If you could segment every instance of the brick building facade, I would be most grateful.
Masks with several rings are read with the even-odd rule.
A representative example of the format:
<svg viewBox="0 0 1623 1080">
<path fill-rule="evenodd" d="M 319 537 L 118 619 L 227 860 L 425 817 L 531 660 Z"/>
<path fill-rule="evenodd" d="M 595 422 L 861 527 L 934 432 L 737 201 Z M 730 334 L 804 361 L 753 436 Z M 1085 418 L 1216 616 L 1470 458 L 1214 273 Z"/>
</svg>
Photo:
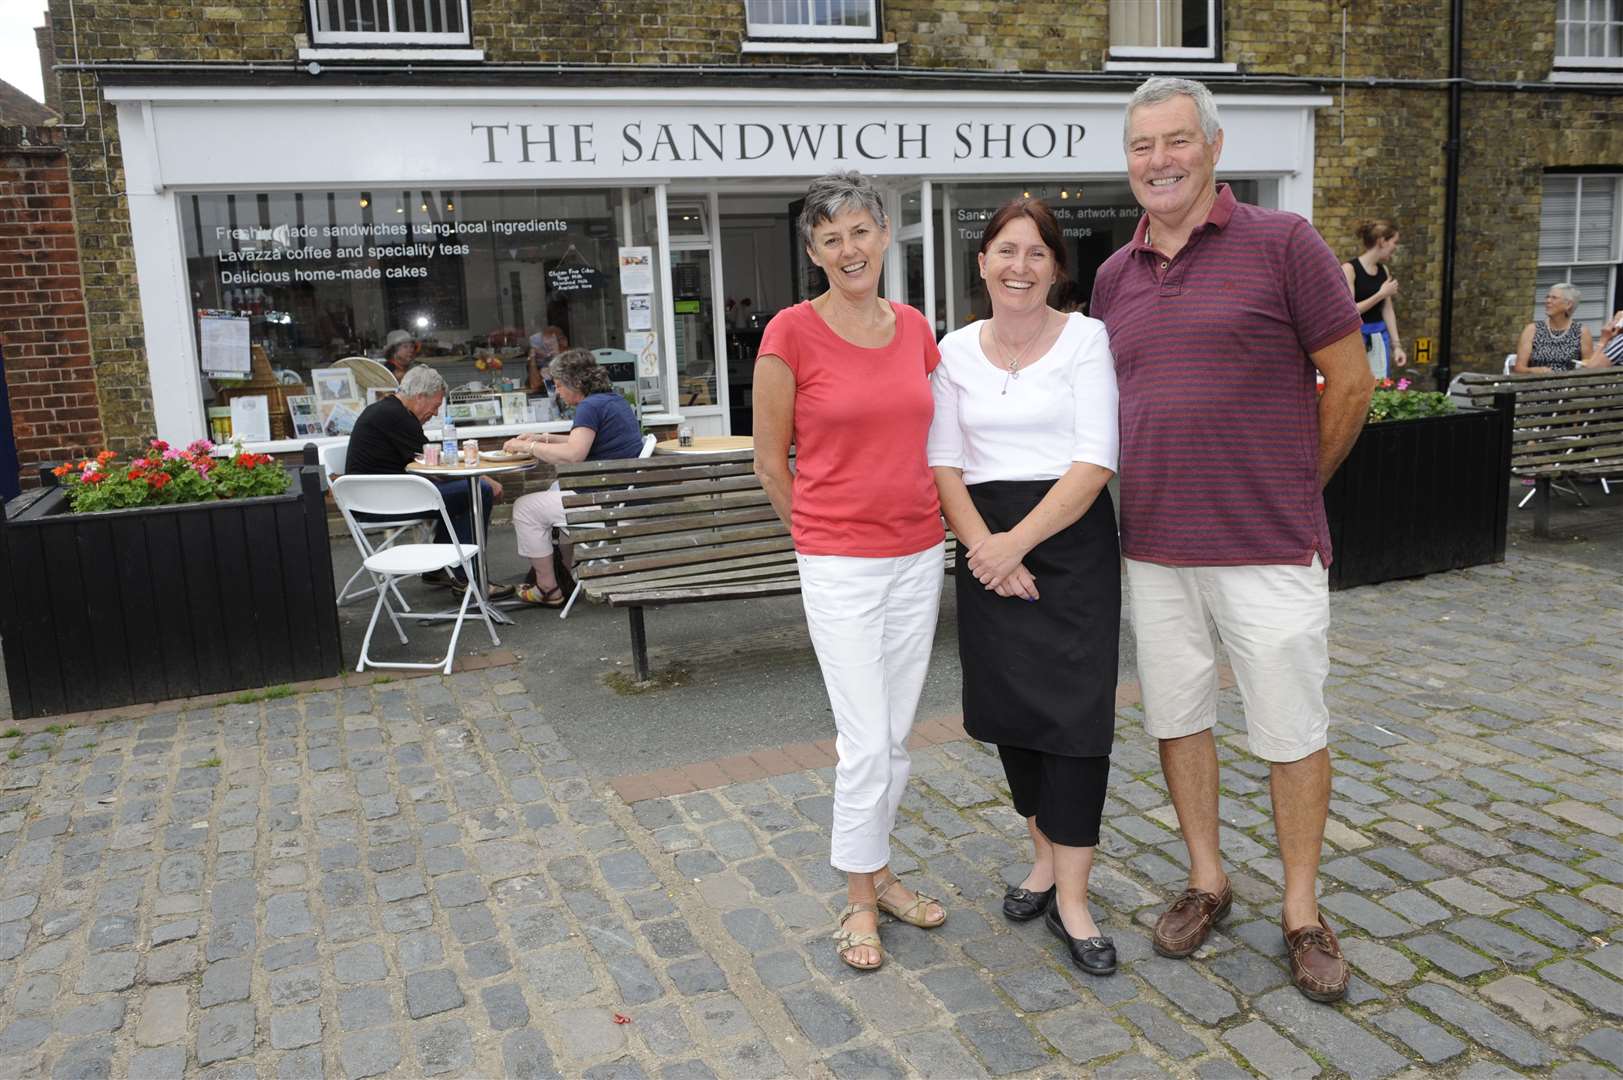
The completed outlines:
<svg viewBox="0 0 1623 1080">
<path fill-rule="evenodd" d="M 1013 6 L 978 0 L 894 0 L 871 7 L 865 36 L 799 35 L 749 22 L 767 6 L 738 0 L 466 1 L 466 30 L 456 41 L 322 41 L 321 9 L 298 0 L 158 7 L 129 0 L 104 0 L 73 24 L 66 0 L 51 0 L 51 38 L 58 74 L 98 395 L 108 440 L 124 447 L 157 429 L 172 437 L 196 434 L 202 406 L 172 407 L 190 384 L 164 365 L 197 368 L 178 329 L 148 326 L 154 311 L 174 320 L 178 291 L 155 292 L 165 275 L 185 275 L 199 252 L 161 259 L 143 254 L 131 223 L 131 201 L 161 197 L 169 174 L 155 117 L 184 97 L 223 87 L 246 103 L 232 117 L 252 116 L 255 102 L 400 93 L 422 103 L 439 92 L 500 109 L 524 89 L 710 96 L 744 106 L 776 93 L 822 100 L 850 90 L 879 105 L 888 95 L 951 98 L 1018 116 L 1028 100 L 1060 111 L 1068 97 L 1104 118 L 1147 73 L 1177 70 L 1208 81 L 1226 103 L 1279 105 L 1282 131 L 1307 123 L 1310 151 L 1297 164 L 1256 166 L 1255 198 L 1305 211 L 1342 257 L 1356 255 L 1355 222 L 1366 216 L 1391 217 L 1404 232 L 1395 272 L 1405 340 L 1438 339 L 1441 324 L 1448 128 L 1449 4 L 1402 0 L 1359 5 L 1331 0 L 1150 0 L 1179 41 L 1141 49 L 1143 29 L 1111 28 L 1110 7 L 1029 0 Z M 1623 169 L 1623 79 L 1615 53 L 1584 62 L 1563 41 L 1553 5 L 1473 0 L 1463 38 L 1463 97 L 1452 353 L 1452 370 L 1498 368 L 1552 268 L 1539 262 L 1545 191 L 1552 176 L 1588 174 L 1592 196 Z M 967 313 L 952 311 L 954 243 L 946 206 L 1028 186 L 1029 172 L 983 170 L 969 177 L 934 176 L 935 268 L 923 267 L 938 327 L 949 329 Z M 482 183 L 478 161 L 462 175 L 409 182 L 421 163 L 379 161 L 375 178 L 358 169 L 323 177 L 320 190 L 348 192 L 399 180 L 407 203 Z M 1612 215 L 1606 253 L 1584 271 L 1616 292 L 1619 214 Z M 1072 186 L 1112 190 L 1124 172 L 1119 156 L 1107 169 L 1097 155 Z M 649 208 L 685 205 L 683 181 L 627 178 L 648 185 Z M 694 378 L 666 355 L 665 414 L 673 415 Z M 732 350 L 739 330 L 719 309 L 734 296 L 713 296 L 715 351 Z M 140 130 L 141 187 L 127 189 L 125 131 Z M 714 377 L 692 395 L 728 424 L 724 390 Z M 255 136 L 299 156 L 301 134 L 269 124 Z M 661 309 L 655 311 L 662 352 L 691 337 Z M 377 347 L 381 321 L 370 332 L 341 330 L 332 341 Z M 661 224 L 657 258 L 668 262 L 682 243 Z M 1220 176 L 1249 152 L 1231 132 Z M 1040 176 L 1051 199 L 1068 184 L 1057 169 Z M 1116 138 L 1108 120 L 1093 127 L 1102 146 Z M 1618 298 L 1596 294 L 1586 306 L 1611 311 Z M 721 169 L 715 177 L 723 193 L 739 178 Z M 897 197 L 917 200 L 917 185 Z"/>
<path fill-rule="evenodd" d="M 105 444 L 96 389 L 63 130 L 56 127 L 0 126 L 0 338 L 22 484 L 29 487 L 38 483 L 37 465 L 93 454 Z"/>
</svg>

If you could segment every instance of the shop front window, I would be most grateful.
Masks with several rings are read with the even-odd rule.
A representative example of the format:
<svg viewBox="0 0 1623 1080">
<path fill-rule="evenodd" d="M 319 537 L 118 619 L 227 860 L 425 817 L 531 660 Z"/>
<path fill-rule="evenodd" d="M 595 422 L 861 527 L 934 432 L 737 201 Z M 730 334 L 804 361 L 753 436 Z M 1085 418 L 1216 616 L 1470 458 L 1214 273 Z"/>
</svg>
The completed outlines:
<svg viewBox="0 0 1623 1080">
<path fill-rule="evenodd" d="M 718 399 L 710 251 L 706 248 L 673 252 L 671 269 L 675 336 L 672 344 L 677 372 L 679 405 L 683 408 L 716 404 Z"/>
<path fill-rule="evenodd" d="M 1069 282 L 1056 289 L 1051 301 L 1060 310 L 1086 312 L 1097 270 L 1116 250 L 1131 240 L 1142 212 L 1127 183 L 1120 181 L 1069 182 L 1048 180 L 1022 184 L 1018 181 L 943 185 L 940 201 L 946 229 L 945 258 L 946 329 L 953 329 L 990 314 L 987 295 L 979 276 L 977 257 L 986 223 L 1007 200 L 1023 197 L 1041 198 L 1055 214 L 1064 236 Z M 1227 179 L 1239 201 L 1269 205 L 1276 201 L 1274 181 Z"/>
<path fill-rule="evenodd" d="M 211 433 L 221 435 L 233 398 L 266 396 L 273 438 L 344 433 L 356 415 L 410 364 L 428 363 L 441 373 L 451 390 L 448 407 L 458 422 L 472 426 L 542 421 L 557 414 L 544 363 L 555 351 L 572 346 L 595 350 L 625 395 L 644 406 L 662 406 L 660 380 L 637 378 L 657 371 L 657 226 L 652 188 L 582 190 L 398 190 L 191 194 L 183 197 L 184 240 Z"/>
</svg>

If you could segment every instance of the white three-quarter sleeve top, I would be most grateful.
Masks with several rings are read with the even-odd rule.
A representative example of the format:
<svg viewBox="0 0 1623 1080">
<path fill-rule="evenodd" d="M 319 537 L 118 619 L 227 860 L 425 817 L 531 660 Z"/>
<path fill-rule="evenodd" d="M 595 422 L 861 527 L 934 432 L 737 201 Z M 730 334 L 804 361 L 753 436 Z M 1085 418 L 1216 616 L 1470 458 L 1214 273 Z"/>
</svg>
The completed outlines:
<svg viewBox="0 0 1623 1080">
<path fill-rule="evenodd" d="M 1013 375 L 987 357 L 980 343 L 981 323 L 972 323 L 947 335 L 939 344 L 942 360 L 931 377 L 935 411 L 927 443 L 928 465 L 960 468 L 966 485 L 992 481 L 1058 479 L 1076 462 L 1086 462 L 1115 471 L 1119 460 L 1118 397 L 1113 358 L 1103 322 L 1073 312 L 1052 348 Z"/>
</svg>

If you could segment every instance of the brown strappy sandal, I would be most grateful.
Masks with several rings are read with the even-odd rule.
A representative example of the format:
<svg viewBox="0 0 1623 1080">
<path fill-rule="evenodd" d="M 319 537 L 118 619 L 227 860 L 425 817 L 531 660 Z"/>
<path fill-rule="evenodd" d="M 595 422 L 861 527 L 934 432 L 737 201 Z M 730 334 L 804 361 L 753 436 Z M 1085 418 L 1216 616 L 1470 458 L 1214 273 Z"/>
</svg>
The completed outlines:
<svg viewBox="0 0 1623 1080">
<path fill-rule="evenodd" d="M 878 889 L 876 902 L 879 909 L 899 920 L 919 928 L 930 929 L 941 926 L 947 919 L 945 908 L 938 899 L 922 893 L 915 893 L 915 900 L 904 908 L 885 899 L 885 894 L 892 888 L 900 884 L 900 879 L 892 874 L 888 882 Z M 942 910 L 941 918 L 932 921 L 926 919 L 924 912 L 931 903 L 938 905 Z"/>
<path fill-rule="evenodd" d="M 877 970 L 884 962 L 884 952 L 879 935 L 875 932 L 858 932 L 844 930 L 845 923 L 854 914 L 868 912 L 878 914 L 876 904 L 868 902 L 852 902 L 841 911 L 839 918 L 839 928 L 834 935 L 837 951 L 843 962 L 857 970 Z M 873 947 L 879 954 L 880 959 L 870 964 L 857 963 L 849 954 L 851 950 L 863 946 Z"/>
</svg>

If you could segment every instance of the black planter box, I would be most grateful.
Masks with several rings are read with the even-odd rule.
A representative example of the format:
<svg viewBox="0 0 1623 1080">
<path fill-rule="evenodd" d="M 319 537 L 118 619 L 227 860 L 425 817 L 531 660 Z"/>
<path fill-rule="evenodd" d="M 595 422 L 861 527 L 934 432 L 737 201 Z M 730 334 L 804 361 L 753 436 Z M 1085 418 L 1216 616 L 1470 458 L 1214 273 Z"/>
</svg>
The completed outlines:
<svg viewBox="0 0 1623 1080">
<path fill-rule="evenodd" d="M 1491 410 L 1462 410 L 1451 415 L 1367 424 L 1350 454 L 1323 492 L 1333 551 L 1329 587 L 1340 589 L 1503 561 L 1506 540 L 1513 399 L 1508 394 Z"/>
<path fill-rule="evenodd" d="M 224 692 L 335 675 L 342 665 L 325 505 L 316 467 L 307 465 L 291 474 L 287 495 L 79 514 L 64 512 L 66 490 L 53 487 L 20 511 L 11 506 L 0 534 L 0 637 L 14 716 L 25 718 Z"/>
</svg>

